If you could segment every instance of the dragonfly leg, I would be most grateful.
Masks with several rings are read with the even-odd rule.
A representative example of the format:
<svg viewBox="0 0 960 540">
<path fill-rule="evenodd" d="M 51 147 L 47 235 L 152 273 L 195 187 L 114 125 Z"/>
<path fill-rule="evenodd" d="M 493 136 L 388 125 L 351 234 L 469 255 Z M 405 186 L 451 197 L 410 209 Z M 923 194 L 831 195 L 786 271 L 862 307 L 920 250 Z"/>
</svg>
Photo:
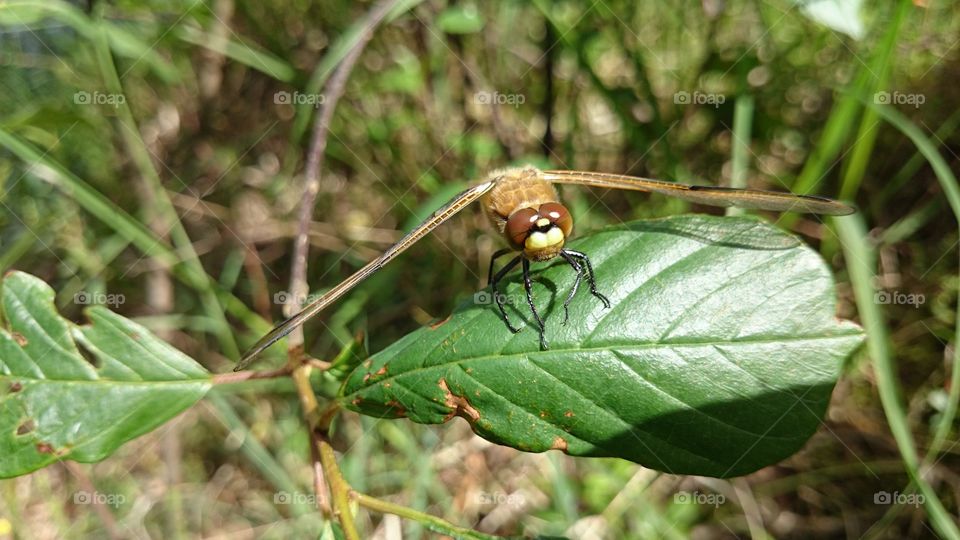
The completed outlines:
<svg viewBox="0 0 960 540">
<path fill-rule="evenodd" d="M 545 350 L 549 348 L 544 336 L 545 328 L 544 322 L 537 310 L 533 299 L 532 288 L 532 280 L 530 274 L 530 261 L 522 256 L 522 265 L 523 277 L 527 301 L 533 315 L 539 327 L 539 336 L 541 348 Z"/>
<path fill-rule="evenodd" d="M 581 265 L 577 263 L 574 257 L 563 250 L 561 250 L 560 255 L 569 263 L 576 273 L 576 277 L 572 287 L 563 305 L 564 311 L 564 319 L 563 324 L 566 325 L 569 318 L 569 312 L 568 307 L 576 293 L 582 280 L 584 269 Z"/>
<path fill-rule="evenodd" d="M 586 272 L 591 294 L 601 300 L 605 308 L 610 308 L 611 306 L 610 301 L 602 294 L 598 292 L 593 268 L 589 258 L 586 254 L 578 251 L 564 249 L 561 253 L 571 256 L 582 261 L 586 268 Z"/>
<path fill-rule="evenodd" d="M 514 251 L 508 248 L 504 248 L 499 250 L 492 254 L 489 265 L 488 280 L 487 284 L 490 286 L 494 284 L 494 271 L 495 261 L 502 256 Z"/>
<path fill-rule="evenodd" d="M 522 257 L 518 256 L 509 262 L 494 275 L 493 272 L 493 260 L 491 260 L 490 273 L 490 278 L 491 292 L 498 309 L 510 331 L 515 334 L 521 330 L 512 325 L 506 312 L 504 304 L 504 296 L 500 291 L 498 286 L 503 277 L 519 263 Z M 494 254 L 493 259 L 509 252 L 509 250 L 501 250 Z"/>
</svg>

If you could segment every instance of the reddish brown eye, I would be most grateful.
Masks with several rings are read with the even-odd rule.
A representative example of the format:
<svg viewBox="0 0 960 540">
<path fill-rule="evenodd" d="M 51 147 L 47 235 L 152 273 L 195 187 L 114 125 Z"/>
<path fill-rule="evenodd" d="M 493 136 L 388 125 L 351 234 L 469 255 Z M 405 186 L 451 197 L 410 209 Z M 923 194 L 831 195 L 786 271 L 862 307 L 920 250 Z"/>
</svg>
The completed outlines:
<svg viewBox="0 0 960 540">
<path fill-rule="evenodd" d="M 539 211 L 539 215 L 548 219 L 562 230 L 565 236 L 569 236 L 572 230 L 573 222 L 569 212 L 561 203 L 551 202 L 540 206 Z"/>
<path fill-rule="evenodd" d="M 508 239 L 515 247 L 522 247 L 530 230 L 538 216 L 538 212 L 532 208 L 523 208 L 511 214 L 507 221 L 505 232 Z"/>
</svg>

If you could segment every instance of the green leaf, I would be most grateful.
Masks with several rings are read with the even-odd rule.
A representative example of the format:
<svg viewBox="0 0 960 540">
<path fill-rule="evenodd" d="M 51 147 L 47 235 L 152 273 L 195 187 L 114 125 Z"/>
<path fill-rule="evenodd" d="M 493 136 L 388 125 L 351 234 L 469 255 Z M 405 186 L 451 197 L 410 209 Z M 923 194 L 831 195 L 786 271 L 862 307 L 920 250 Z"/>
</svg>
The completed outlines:
<svg viewBox="0 0 960 540">
<path fill-rule="evenodd" d="M 464 6 L 454 6 L 446 9 L 438 15 L 436 22 L 437 25 L 443 32 L 453 34 L 467 34 L 479 32 L 484 27 L 484 20 L 474 4 L 469 4 Z"/>
<path fill-rule="evenodd" d="M 614 304 L 606 310 L 584 285 L 570 306 L 570 321 L 563 326 L 562 302 L 573 283 L 573 270 L 563 262 L 541 265 L 534 278 L 534 296 L 547 324 L 548 350 L 540 350 L 521 284 L 515 276 L 503 289 L 512 320 L 527 327 L 511 335 L 485 291 L 459 307 L 446 322 L 415 331 L 360 365 L 346 380 L 340 394 L 345 407 L 369 415 L 410 419 L 419 423 L 442 423 L 457 415 L 466 418 L 479 436 L 532 453 L 558 448 L 574 456 L 619 456 L 665 472 L 726 477 L 746 474 L 796 453 L 819 426 L 844 360 L 864 340 L 857 325 L 837 320 L 834 313 L 834 286 L 830 272 L 819 255 L 797 239 L 755 219 L 683 215 L 662 220 L 636 222 L 608 229 L 571 243 L 570 248 L 586 252 L 593 261 L 600 291 Z"/>
<path fill-rule="evenodd" d="M 862 39 L 865 32 L 860 12 L 862 0 L 794 0 L 800 7 L 802 12 L 810 19 L 836 31 L 844 33 L 855 39 Z"/>
<path fill-rule="evenodd" d="M 210 387 L 209 374 L 205 369 L 140 326 L 98 305 L 86 309 L 91 325 L 78 326 L 58 315 L 53 304 L 54 292 L 46 283 L 23 272 L 11 272 L 4 278 L 0 294 L 6 325 L 0 329 L 0 457 L 0 477 L 12 477 L 30 472 L 57 460 L 68 459 L 83 462 L 95 462 L 107 457 L 122 444 L 157 427 L 199 400 Z"/>
</svg>

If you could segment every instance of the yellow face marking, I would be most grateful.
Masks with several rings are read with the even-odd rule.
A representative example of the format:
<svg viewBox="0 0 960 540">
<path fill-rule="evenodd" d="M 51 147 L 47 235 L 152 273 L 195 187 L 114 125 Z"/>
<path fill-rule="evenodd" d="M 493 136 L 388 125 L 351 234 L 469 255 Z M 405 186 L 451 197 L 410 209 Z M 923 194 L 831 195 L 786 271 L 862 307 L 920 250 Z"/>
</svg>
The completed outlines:
<svg viewBox="0 0 960 540">
<path fill-rule="evenodd" d="M 564 241 L 564 235 L 562 231 L 559 227 L 554 227 L 549 229 L 546 234 L 547 238 L 548 246 L 552 246 L 560 244 Z"/>
<path fill-rule="evenodd" d="M 550 224 L 550 223 L 549 219 L 545 218 L 540 218 L 540 219 L 536 221 L 536 226 L 540 227 L 544 227 Z"/>
<path fill-rule="evenodd" d="M 564 233 L 557 227 L 553 227 L 545 233 L 543 232 L 535 232 L 529 235 L 525 241 L 525 247 L 529 250 L 537 250 L 561 244 L 564 240 Z"/>
</svg>

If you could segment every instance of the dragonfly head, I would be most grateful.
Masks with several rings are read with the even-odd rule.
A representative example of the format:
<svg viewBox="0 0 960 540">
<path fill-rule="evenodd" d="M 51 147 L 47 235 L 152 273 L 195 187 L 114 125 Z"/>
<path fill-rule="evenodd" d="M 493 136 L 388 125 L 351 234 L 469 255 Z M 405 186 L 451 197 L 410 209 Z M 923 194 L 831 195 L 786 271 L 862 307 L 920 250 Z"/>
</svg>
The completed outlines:
<svg viewBox="0 0 960 540">
<path fill-rule="evenodd" d="M 512 246 L 517 249 L 522 251 L 527 258 L 536 261 L 543 261 L 548 260 L 558 255 L 566 240 L 572 231 L 572 218 L 569 212 L 562 204 L 555 202 L 541 204 L 538 208 L 528 207 L 519 209 L 508 217 L 505 231 Z"/>
</svg>

